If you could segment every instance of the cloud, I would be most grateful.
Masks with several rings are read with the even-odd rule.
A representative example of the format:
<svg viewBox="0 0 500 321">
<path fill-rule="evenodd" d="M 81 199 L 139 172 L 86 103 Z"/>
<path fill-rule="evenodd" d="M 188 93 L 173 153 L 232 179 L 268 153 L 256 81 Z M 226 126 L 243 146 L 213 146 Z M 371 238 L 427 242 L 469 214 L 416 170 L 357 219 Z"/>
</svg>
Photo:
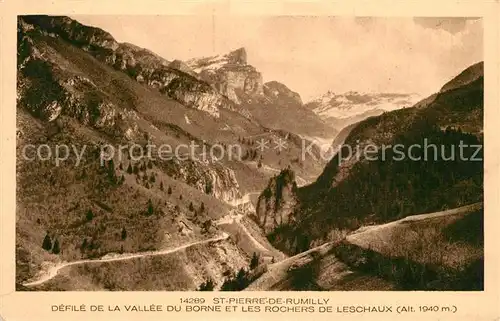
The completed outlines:
<svg viewBox="0 0 500 321">
<path fill-rule="evenodd" d="M 306 101 L 329 90 L 336 92 L 354 91 L 383 92 L 414 92 L 426 95 L 436 91 L 447 81 L 472 64 L 483 59 L 482 21 L 478 19 L 462 18 L 394 18 L 372 17 L 352 18 L 346 17 L 276 16 L 117 16 L 74 16 L 83 23 L 98 26 L 110 32 L 120 41 L 127 41 L 147 48 L 169 59 L 186 59 L 223 53 L 244 46 L 248 53 L 248 61 L 261 71 L 265 81 L 278 80 L 301 94 L 302 98 Z"/>
</svg>

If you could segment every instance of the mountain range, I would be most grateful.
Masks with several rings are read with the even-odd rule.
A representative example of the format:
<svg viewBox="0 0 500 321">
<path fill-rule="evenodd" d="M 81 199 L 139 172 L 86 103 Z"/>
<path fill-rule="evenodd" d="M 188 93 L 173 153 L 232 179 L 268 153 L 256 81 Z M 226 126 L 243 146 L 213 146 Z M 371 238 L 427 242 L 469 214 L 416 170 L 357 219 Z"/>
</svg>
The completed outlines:
<svg viewBox="0 0 500 321">
<path fill-rule="evenodd" d="M 277 81 L 263 82 L 263 75 L 249 63 L 244 47 L 222 55 L 186 60 L 167 60 L 150 51 L 131 44 L 117 42 L 110 33 L 63 16 L 19 16 L 17 32 L 17 137 L 16 282 L 20 289 L 49 290 L 151 290 L 334 289 L 343 288 L 322 264 L 342 261 L 343 270 L 355 273 L 362 280 L 372 280 L 370 289 L 401 289 L 401 281 L 370 273 L 351 262 L 366 252 L 361 241 L 373 238 L 373 233 L 361 233 L 366 225 L 382 225 L 411 215 L 443 211 L 482 202 L 482 162 L 449 162 L 373 161 L 354 157 L 339 159 L 347 146 L 414 144 L 427 137 L 431 142 L 448 145 L 463 141 L 471 145 L 482 144 L 483 86 L 483 64 L 471 66 L 431 96 L 415 104 L 415 94 L 329 93 L 306 104 L 298 93 Z M 167 158 L 139 156 L 133 147 L 150 145 L 184 149 L 184 154 Z M 26 146 L 48 146 L 52 155 L 63 145 L 82 153 L 70 153 L 56 164 L 53 159 L 35 157 L 35 149 L 28 150 Z M 478 231 L 474 230 L 473 255 L 460 262 L 473 281 L 481 251 Z M 436 224 L 439 236 L 451 223 L 460 225 L 462 218 L 482 223 L 482 207 L 463 209 L 458 220 Z M 316 146 L 303 158 L 304 144 L 327 141 L 335 149 L 334 158 L 322 158 L 322 146 Z M 218 154 L 228 156 L 234 144 L 240 149 L 239 157 L 205 158 L 217 146 Z M 375 256 L 389 265 L 392 254 L 381 250 Z M 114 153 L 103 158 L 103 146 L 119 146 Z M 460 232 L 454 232 L 456 250 L 463 249 Z M 195 142 L 201 150 L 192 155 L 185 147 Z M 414 284 L 413 288 L 430 288 L 429 283 Z M 351 282 L 352 290 L 360 287 L 362 282 Z"/>
<path fill-rule="evenodd" d="M 391 111 L 403 108 L 411 107 L 419 100 L 419 95 L 415 94 L 395 93 L 365 93 L 353 91 L 340 94 L 329 90 L 327 93 L 307 103 L 305 106 L 311 109 L 325 121 L 339 130 L 351 124 L 356 123 L 372 116 L 377 116 L 387 111 Z"/>
</svg>

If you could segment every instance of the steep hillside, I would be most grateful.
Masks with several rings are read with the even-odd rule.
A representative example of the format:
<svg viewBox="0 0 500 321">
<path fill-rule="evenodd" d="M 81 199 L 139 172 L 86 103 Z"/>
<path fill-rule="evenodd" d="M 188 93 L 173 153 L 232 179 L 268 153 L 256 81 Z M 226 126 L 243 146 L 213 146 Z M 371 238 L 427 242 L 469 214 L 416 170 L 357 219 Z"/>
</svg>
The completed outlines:
<svg viewBox="0 0 500 321">
<path fill-rule="evenodd" d="M 384 224 L 365 226 L 336 241 L 331 241 L 315 247 L 279 262 L 267 266 L 264 273 L 249 285 L 245 290 L 279 290 L 283 291 L 298 290 L 400 290 L 452 290 L 456 291 L 473 290 L 483 290 L 484 265 L 483 260 L 483 206 L 481 202 L 467 206 L 445 211 L 411 216 Z"/>
<path fill-rule="evenodd" d="M 440 93 L 435 98 L 426 108 L 408 108 L 386 113 L 361 122 L 351 130 L 342 149 L 330 162 L 315 183 L 298 189 L 296 203 L 290 223 L 279 225 L 269 236 L 273 244 L 288 253 L 298 253 L 308 249 L 310 245 L 328 241 L 331 237 L 335 238 L 345 230 L 353 230 L 363 225 L 390 221 L 410 215 L 457 207 L 480 201 L 483 196 L 483 150 L 474 146 L 482 146 L 483 84 L 483 79 L 480 75 L 476 80 Z M 409 147 L 415 144 L 422 147 L 408 151 Z M 364 148 L 370 145 L 371 150 L 363 154 Z M 459 145 L 469 145 L 460 152 Z"/>
<path fill-rule="evenodd" d="M 457 76 L 452 79 L 448 82 L 441 88 L 439 92 L 442 93 L 452 90 L 460 88 L 472 83 L 482 78 L 484 74 L 484 65 L 483 61 L 473 65 L 466 69 Z"/>
</svg>

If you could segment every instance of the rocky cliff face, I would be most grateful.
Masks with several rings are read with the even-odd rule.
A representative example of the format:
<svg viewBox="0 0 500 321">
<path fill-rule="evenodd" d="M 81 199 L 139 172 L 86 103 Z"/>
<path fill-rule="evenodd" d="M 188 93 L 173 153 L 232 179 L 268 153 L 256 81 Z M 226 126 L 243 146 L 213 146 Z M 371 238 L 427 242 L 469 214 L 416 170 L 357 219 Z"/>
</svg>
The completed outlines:
<svg viewBox="0 0 500 321">
<path fill-rule="evenodd" d="M 171 66 L 168 61 L 149 51 L 130 44 L 120 44 L 108 33 L 98 28 L 85 26 L 67 17 L 31 16 L 26 16 L 21 19 L 22 32 L 38 32 L 53 37 L 59 37 L 81 48 L 112 67 L 125 73 L 137 81 L 157 89 L 186 106 L 204 111 L 215 117 L 219 116 L 218 108 L 232 108 L 229 101 L 206 83 L 194 77 L 192 72 L 186 69 L 186 65 L 174 62 Z"/>
<path fill-rule="evenodd" d="M 263 82 L 261 73 L 256 70 L 253 66 L 247 64 L 247 54 L 245 48 L 241 48 L 224 55 L 197 59 L 193 59 L 187 62 L 188 66 L 192 68 L 195 72 L 199 73 L 201 78 L 211 83 L 218 92 L 227 97 L 235 103 L 240 104 L 241 100 L 240 94 L 253 95 L 263 95 Z"/>
<path fill-rule="evenodd" d="M 181 161 L 174 159 L 166 170 L 168 174 L 175 179 L 183 181 L 201 191 L 218 199 L 229 203 L 241 198 L 240 188 L 235 175 L 234 171 L 220 164 L 213 164 L 211 167 L 197 161 Z"/>
<path fill-rule="evenodd" d="M 295 175 L 293 171 L 289 169 L 285 169 L 278 175 L 271 179 L 267 187 L 261 194 L 258 199 L 256 210 L 256 219 L 258 224 L 262 227 L 266 234 L 283 225 L 292 224 L 293 222 L 293 212 L 294 208 L 297 203 L 297 185 L 295 181 Z"/>
</svg>

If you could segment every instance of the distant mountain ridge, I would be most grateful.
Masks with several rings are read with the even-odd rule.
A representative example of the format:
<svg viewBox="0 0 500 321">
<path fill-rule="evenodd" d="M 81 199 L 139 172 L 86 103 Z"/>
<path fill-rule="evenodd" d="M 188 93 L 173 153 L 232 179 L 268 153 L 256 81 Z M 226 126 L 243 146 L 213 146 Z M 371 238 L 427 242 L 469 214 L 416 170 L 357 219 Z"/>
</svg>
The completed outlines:
<svg viewBox="0 0 500 321">
<path fill-rule="evenodd" d="M 304 105 L 312 110 L 325 121 L 334 124 L 339 130 L 344 127 L 372 116 L 379 115 L 384 112 L 413 106 L 415 102 L 419 100 L 418 94 L 406 93 L 367 93 L 354 91 L 350 91 L 345 93 L 336 93 L 332 91 L 328 92 L 313 100 Z"/>
</svg>

